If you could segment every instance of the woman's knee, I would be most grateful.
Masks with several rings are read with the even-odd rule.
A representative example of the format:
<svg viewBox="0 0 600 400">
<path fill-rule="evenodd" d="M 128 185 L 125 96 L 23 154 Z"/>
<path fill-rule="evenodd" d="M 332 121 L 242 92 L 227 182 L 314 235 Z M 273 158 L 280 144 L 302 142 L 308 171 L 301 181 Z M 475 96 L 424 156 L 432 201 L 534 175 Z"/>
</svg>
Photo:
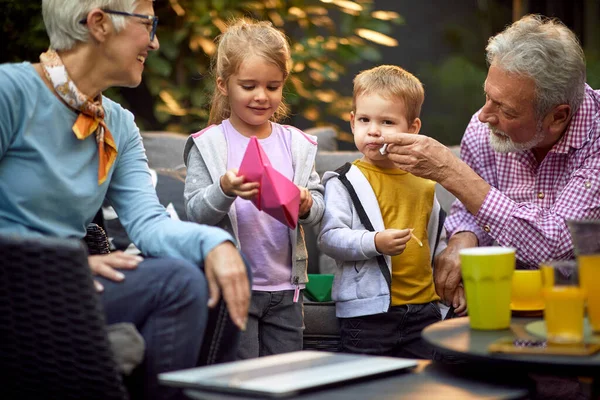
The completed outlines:
<svg viewBox="0 0 600 400">
<path fill-rule="evenodd" d="M 155 279 L 160 279 L 164 286 L 165 291 L 180 297 L 184 297 L 189 301 L 201 304 L 206 305 L 208 301 L 208 288 L 206 279 L 204 274 L 198 266 L 186 260 L 171 258 L 146 259 L 148 263 L 147 268 L 155 270 Z"/>
</svg>

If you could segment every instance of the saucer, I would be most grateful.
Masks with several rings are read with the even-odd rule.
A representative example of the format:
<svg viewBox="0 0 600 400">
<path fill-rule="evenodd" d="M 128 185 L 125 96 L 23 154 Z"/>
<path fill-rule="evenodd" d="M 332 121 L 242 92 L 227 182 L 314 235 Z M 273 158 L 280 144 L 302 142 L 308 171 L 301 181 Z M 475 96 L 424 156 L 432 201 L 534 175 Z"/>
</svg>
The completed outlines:
<svg viewBox="0 0 600 400">
<path fill-rule="evenodd" d="M 545 307 L 543 304 L 541 307 L 521 307 L 513 306 L 512 302 L 510 306 L 510 307 L 512 311 L 516 311 L 520 312 L 531 311 L 531 312 L 536 311 L 543 311 Z"/>
<path fill-rule="evenodd" d="M 546 326 L 544 320 L 539 320 L 528 323 L 525 327 L 525 330 L 530 334 L 542 338 L 546 339 Z M 590 324 L 587 318 L 584 319 L 584 343 L 600 343 L 600 336 L 594 334 Z"/>
</svg>

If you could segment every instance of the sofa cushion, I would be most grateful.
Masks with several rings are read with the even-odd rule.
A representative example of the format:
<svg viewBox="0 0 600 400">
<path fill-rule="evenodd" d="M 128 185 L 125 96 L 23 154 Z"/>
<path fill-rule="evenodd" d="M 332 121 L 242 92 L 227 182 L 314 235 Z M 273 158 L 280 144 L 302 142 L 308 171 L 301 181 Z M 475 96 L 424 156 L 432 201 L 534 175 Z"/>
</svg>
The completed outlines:
<svg viewBox="0 0 600 400">
<path fill-rule="evenodd" d="M 150 168 L 178 170 L 184 168 L 183 151 L 188 135 L 168 132 L 142 132 L 143 142 L 149 162 Z"/>
<path fill-rule="evenodd" d="M 330 126 L 325 126 L 321 127 L 310 128 L 303 131 L 307 134 L 312 135 L 317 137 L 319 151 L 335 151 L 338 149 L 337 140 L 337 134 L 334 128 Z"/>
<path fill-rule="evenodd" d="M 183 196 L 185 176 L 185 169 L 172 170 L 168 169 L 151 169 L 153 180 L 160 203 L 165 207 L 171 218 L 187 221 Z M 111 250 L 121 250 L 133 254 L 139 254 L 140 252 L 132 243 L 120 222 L 114 210 L 109 204 L 105 204 L 102 209 L 102 212 L 107 235 L 111 246 Z"/>
<path fill-rule="evenodd" d="M 362 153 L 355 151 L 322 151 L 319 143 L 319 150 L 316 156 L 315 163 L 315 167 L 318 174 L 322 177 L 326 171 L 333 171 L 345 164 L 347 162 L 351 162 L 362 157 Z"/>
</svg>

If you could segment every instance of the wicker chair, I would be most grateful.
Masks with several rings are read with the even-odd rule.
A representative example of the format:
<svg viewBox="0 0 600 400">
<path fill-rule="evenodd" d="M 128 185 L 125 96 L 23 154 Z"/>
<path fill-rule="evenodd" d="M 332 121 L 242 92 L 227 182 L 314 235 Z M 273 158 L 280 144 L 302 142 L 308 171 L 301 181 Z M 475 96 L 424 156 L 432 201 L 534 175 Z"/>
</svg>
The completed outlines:
<svg viewBox="0 0 600 400">
<path fill-rule="evenodd" d="M 0 333 L 0 399 L 24 398 L 47 399 L 127 399 L 127 395 L 108 343 L 103 314 L 96 294 L 88 265 L 86 248 L 80 241 L 49 238 L 26 239 L 13 236 L 0 236 Z"/>
<path fill-rule="evenodd" d="M 225 302 L 221 299 L 216 307 L 209 311 L 207 326 L 215 328 L 206 330 L 197 365 L 202 366 L 231 361 L 236 359 L 237 342 L 239 341 L 239 332 L 230 336 L 225 336 L 224 332 L 230 332 L 233 330 L 237 330 L 230 318 Z M 102 227 L 103 223 L 103 219 L 100 212 L 94 220 L 95 222 L 89 224 L 87 228 L 87 233 L 84 239 L 90 254 L 105 254 L 110 253 L 108 237 L 105 231 Z"/>
</svg>

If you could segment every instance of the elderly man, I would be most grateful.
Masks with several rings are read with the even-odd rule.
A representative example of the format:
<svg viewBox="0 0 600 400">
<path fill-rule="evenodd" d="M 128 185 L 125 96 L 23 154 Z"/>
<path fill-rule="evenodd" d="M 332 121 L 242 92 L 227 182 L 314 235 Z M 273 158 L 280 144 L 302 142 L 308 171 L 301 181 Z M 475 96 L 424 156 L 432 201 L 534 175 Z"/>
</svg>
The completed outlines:
<svg viewBox="0 0 600 400">
<path fill-rule="evenodd" d="M 445 225 L 449 235 L 448 248 L 436 258 L 435 279 L 436 291 L 448 305 L 460 306 L 462 295 L 459 250 L 468 247 L 497 244 L 516 248 L 519 268 L 536 268 L 542 260 L 569 258 L 573 256 L 573 244 L 565 221 L 572 219 L 594 219 L 600 217 L 600 91 L 595 91 L 586 84 L 585 61 L 582 49 L 575 35 L 559 21 L 531 15 L 514 23 L 501 33 L 491 38 L 486 49 L 489 69 L 484 86 L 486 102 L 470 121 L 461 144 L 461 160 L 453 156 L 449 149 L 427 136 L 405 134 L 387 135 L 382 141 L 388 143 L 389 157 L 401 168 L 413 174 L 438 182 L 457 197 Z M 462 304 L 456 311 L 465 312 Z"/>
</svg>

